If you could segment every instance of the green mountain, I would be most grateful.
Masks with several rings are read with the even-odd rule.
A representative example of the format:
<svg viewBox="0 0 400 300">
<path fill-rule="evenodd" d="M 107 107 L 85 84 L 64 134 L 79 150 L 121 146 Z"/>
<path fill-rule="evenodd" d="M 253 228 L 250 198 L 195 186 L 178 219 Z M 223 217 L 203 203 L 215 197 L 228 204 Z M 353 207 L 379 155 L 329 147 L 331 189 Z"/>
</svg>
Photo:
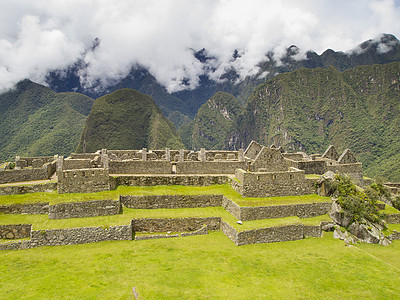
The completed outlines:
<svg viewBox="0 0 400 300">
<path fill-rule="evenodd" d="M 28 80 L 24 80 L 17 84 L 13 90 L 0 95 L 0 158 L 8 160 L 16 155 L 27 156 L 35 156 L 52 155 L 56 154 L 65 155 L 74 151 L 79 141 L 80 135 L 84 127 L 85 121 L 94 100 L 84 95 L 70 92 L 64 93 L 56 93 L 44 86 L 32 82 Z"/>
<path fill-rule="evenodd" d="M 267 145 L 274 144 L 278 146 L 282 146 L 287 150 L 303 150 L 309 153 L 322 153 L 329 144 L 335 144 L 339 150 L 350 148 L 363 163 L 367 175 L 374 176 L 381 176 L 391 180 L 400 180 L 400 99 L 400 62 L 383 65 L 362 66 L 342 72 L 334 68 L 301 69 L 290 73 L 280 74 L 259 86 L 252 94 L 242 115 L 238 118 L 231 136 L 237 138 L 236 148 L 245 146 L 253 139 Z"/>
<path fill-rule="evenodd" d="M 151 97 L 140 93 L 138 91 L 130 89 L 121 89 L 112 93 L 96 99 L 85 125 L 77 151 L 80 152 L 93 152 L 102 148 L 115 149 L 140 149 L 145 147 L 151 149 L 158 149 L 168 147 L 176 149 L 182 148 L 183 144 L 175 129 L 173 123 L 166 119 Z"/>
<path fill-rule="evenodd" d="M 201 106 L 218 91 L 223 91 L 234 95 L 243 105 L 257 86 L 279 74 L 294 71 L 301 68 L 307 68 L 311 69 L 319 67 L 327 68 L 332 66 L 341 71 L 361 65 L 386 64 L 391 62 L 400 61 L 400 43 L 394 35 L 384 34 L 375 39 L 366 41 L 358 46 L 354 51 L 346 52 L 339 52 L 329 49 L 320 55 L 312 51 L 307 52 L 304 56 L 299 55 L 301 50 L 295 46 L 290 46 L 283 57 L 277 59 L 272 52 L 267 52 L 258 64 L 258 73 L 247 77 L 242 81 L 238 83 L 239 75 L 233 68 L 229 69 L 216 81 L 212 80 L 207 72 L 199 76 L 199 86 L 194 89 L 185 90 L 169 94 L 166 90 L 149 71 L 139 65 L 133 66 L 131 72 L 113 87 L 109 87 L 105 90 L 87 90 L 80 84 L 79 70 L 86 67 L 80 60 L 73 66 L 60 72 L 51 72 L 47 79 L 49 86 L 59 92 L 72 90 L 84 93 L 93 98 L 97 98 L 107 93 L 123 88 L 129 88 L 137 90 L 152 97 L 157 105 L 161 108 L 166 117 L 175 123 L 176 128 L 181 127 L 181 115 L 173 113 L 177 111 L 192 119 Z M 214 66 L 218 61 L 204 48 L 198 51 L 193 51 L 194 58 L 203 65 L 203 69 L 209 72 L 215 71 Z M 240 53 L 236 50 L 232 55 L 231 62 L 241 58 Z"/>
<path fill-rule="evenodd" d="M 222 149 L 226 147 L 225 145 L 229 144 L 229 134 L 232 130 L 232 126 L 237 117 L 241 112 L 242 108 L 238 100 L 233 95 L 222 92 L 218 92 L 205 103 L 200 108 L 193 121 L 186 125 L 182 126 L 179 130 L 186 147 L 190 149 L 198 149 L 202 148 L 211 149 Z"/>
</svg>

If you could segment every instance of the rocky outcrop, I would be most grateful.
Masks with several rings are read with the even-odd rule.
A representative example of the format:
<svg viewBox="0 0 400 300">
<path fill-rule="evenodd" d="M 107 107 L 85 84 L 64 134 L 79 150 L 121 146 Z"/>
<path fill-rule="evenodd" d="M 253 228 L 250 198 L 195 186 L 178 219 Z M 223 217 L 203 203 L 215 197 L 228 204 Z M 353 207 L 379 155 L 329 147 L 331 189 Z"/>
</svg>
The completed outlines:
<svg viewBox="0 0 400 300">
<path fill-rule="evenodd" d="M 352 216 L 345 213 L 338 202 L 336 201 L 335 200 L 332 204 L 330 213 L 329 214 L 329 215 L 334 222 L 339 225 L 347 228 L 351 223 L 353 218 Z"/>
</svg>

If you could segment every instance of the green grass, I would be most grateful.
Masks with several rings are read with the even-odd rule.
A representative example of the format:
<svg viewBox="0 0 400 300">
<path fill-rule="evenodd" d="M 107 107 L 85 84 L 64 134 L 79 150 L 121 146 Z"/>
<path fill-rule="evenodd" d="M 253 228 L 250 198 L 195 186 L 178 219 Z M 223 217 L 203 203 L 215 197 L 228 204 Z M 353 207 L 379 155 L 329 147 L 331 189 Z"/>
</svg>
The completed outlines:
<svg viewBox="0 0 400 300">
<path fill-rule="evenodd" d="M 49 219 L 47 215 L 24 215 L 0 214 L 0 225 L 13 224 L 32 224 L 33 230 L 70 228 L 119 225 L 128 225 L 132 219 L 139 218 L 181 218 L 190 217 L 194 218 L 199 217 L 220 217 L 232 226 L 238 231 L 249 230 L 253 229 L 296 224 L 317 225 L 322 221 L 330 220 L 329 216 L 325 215 L 312 218 L 302 219 L 295 216 L 291 217 L 258 220 L 248 221 L 244 221 L 242 225 L 236 223 L 238 220 L 223 208 L 219 207 L 195 208 L 169 209 L 131 209 L 123 207 L 123 214 L 104 216 L 82 218 L 60 219 Z"/>
<path fill-rule="evenodd" d="M 94 193 L 81 193 L 57 194 L 57 192 L 43 193 L 36 193 L 17 195 L 0 196 L 0 205 L 5 204 L 27 203 L 48 202 L 54 204 L 67 202 L 88 201 L 93 200 L 108 199 L 117 200 L 120 195 L 200 195 L 221 194 L 232 200 L 241 206 L 262 206 L 273 205 L 296 204 L 322 202 L 329 202 L 331 198 L 314 195 L 293 196 L 277 197 L 261 197 L 259 198 L 243 197 L 239 194 L 227 183 L 222 185 L 215 185 L 202 187 L 184 186 L 148 186 L 144 187 L 140 186 L 136 187 L 130 186 L 119 186 L 116 190 Z"/>
<path fill-rule="evenodd" d="M 306 174 L 305 177 L 307 179 L 319 179 L 321 176 L 322 175 L 314 174 Z"/>
<path fill-rule="evenodd" d="M 237 247 L 225 236 L 220 232 L 213 232 L 208 235 L 182 238 L 140 241 L 105 242 L 81 245 L 36 248 L 28 250 L 0 252 L 0 272 L 3 278 L 0 282 L 1 299 L 132 299 L 132 287 L 136 287 L 141 299 L 342 299 L 397 299 L 400 292 L 400 288 L 396 279 L 400 276 L 400 242 L 396 241 L 387 247 L 372 245 L 358 245 L 347 248 L 342 241 L 333 239 L 330 233 L 321 238 L 311 238 L 290 242 L 251 245 Z"/>
<path fill-rule="evenodd" d="M 332 221 L 328 214 L 323 214 L 325 215 L 315 216 L 317 217 L 303 218 L 301 219 L 302 223 L 306 225 L 318 225 L 321 223 L 319 222 L 328 221 Z"/>
<path fill-rule="evenodd" d="M 399 214 L 400 212 L 400 211 L 393 207 L 389 205 L 385 205 L 385 209 L 380 211 L 386 214 Z"/>
<path fill-rule="evenodd" d="M 302 224 L 302 220 L 295 216 L 292 217 L 268 219 L 259 220 L 247 221 L 246 221 L 241 225 L 231 221 L 223 218 L 226 221 L 234 228 L 238 231 L 242 231 L 256 229 L 260 228 L 277 227 L 289 225 L 297 225 Z"/>
</svg>

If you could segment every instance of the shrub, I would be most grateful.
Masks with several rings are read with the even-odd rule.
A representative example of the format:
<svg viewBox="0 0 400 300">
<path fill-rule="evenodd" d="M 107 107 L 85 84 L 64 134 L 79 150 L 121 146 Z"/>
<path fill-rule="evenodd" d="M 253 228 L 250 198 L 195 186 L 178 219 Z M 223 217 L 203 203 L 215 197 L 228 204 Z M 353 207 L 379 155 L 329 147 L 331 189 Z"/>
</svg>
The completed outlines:
<svg viewBox="0 0 400 300">
<path fill-rule="evenodd" d="M 356 186 L 351 181 L 349 177 L 345 176 L 335 175 L 336 180 L 331 182 L 329 187 L 332 189 L 332 195 L 337 198 L 340 205 L 345 212 L 347 214 L 352 216 L 353 221 L 362 221 L 363 218 L 375 223 L 380 221 L 385 216 L 379 212 L 376 206 L 376 202 L 380 199 L 380 195 L 385 195 L 383 189 L 370 187 L 364 191 L 358 190 Z"/>
</svg>

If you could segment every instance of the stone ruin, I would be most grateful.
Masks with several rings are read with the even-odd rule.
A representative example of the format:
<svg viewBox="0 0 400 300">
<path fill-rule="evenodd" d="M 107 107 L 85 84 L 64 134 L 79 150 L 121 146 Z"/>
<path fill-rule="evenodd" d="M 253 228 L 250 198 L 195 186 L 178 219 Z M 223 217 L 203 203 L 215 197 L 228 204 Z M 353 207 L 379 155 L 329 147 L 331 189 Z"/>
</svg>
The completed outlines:
<svg viewBox="0 0 400 300">
<path fill-rule="evenodd" d="M 329 171 L 348 175 L 358 184 L 363 184 L 362 166 L 348 148 L 339 156 L 334 146 L 329 146 L 323 155 L 318 154 L 308 155 L 302 152 L 287 153 L 280 147 L 267 147 L 252 141 L 246 150 L 230 151 L 201 150 L 197 151 L 164 149 L 160 150 L 111 150 L 103 149 L 93 153 L 73 153 L 66 158 L 60 156 L 40 158 L 17 158 L 16 169 L 0 171 L 0 182 L 27 181 L 54 178 L 51 183 L 31 185 L 8 185 L 0 186 L 0 195 L 44 191 L 57 189 L 58 193 L 89 193 L 109 190 L 121 185 L 143 185 L 148 186 L 164 184 L 203 186 L 213 184 L 230 182 L 231 186 L 244 197 L 265 197 L 303 195 L 315 193 L 316 177 L 308 178 L 307 174 L 323 174 Z M 210 230 L 220 230 L 237 245 L 294 240 L 301 239 L 308 236 L 319 237 L 326 226 L 333 226 L 329 221 L 314 225 L 295 224 L 248 230 L 237 230 L 220 217 L 207 218 L 145 219 L 133 219 L 129 225 L 113 226 L 106 229 L 100 227 L 74 228 L 47 230 L 37 230 L 19 225 L 6 225 L 0 228 L 0 233 L 6 237 L 12 235 L 30 237 L 29 241 L 5 244 L 0 249 L 26 249 L 39 246 L 64 245 L 111 240 L 132 240 L 205 234 Z M 0 205 L 0 213 L 48 214 L 49 219 L 56 219 L 121 214 L 122 206 L 134 209 L 200 207 L 221 206 L 241 222 L 245 221 L 296 216 L 306 218 L 325 214 L 331 210 L 332 202 L 294 204 L 250 207 L 243 207 L 222 195 L 197 195 L 193 196 L 169 195 L 133 196 L 120 196 L 119 201 L 107 200 L 52 204 L 47 203 Z M 168 235 L 162 234 L 135 236 L 135 232 L 167 232 L 176 231 L 184 233 Z M 394 215 L 388 222 L 399 222 L 398 215 Z M 393 183 L 393 190 L 400 187 Z M 393 239 L 400 238 L 397 234 Z"/>
<path fill-rule="evenodd" d="M 145 148 L 138 150 L 111 150 L 103 149 L 93 153 L 72 153 L 67 159 L 61 156 L 47 157 L 16 157 L 16 169 L 0 171 L 0 183 L 31 181 L 48 179 L 57 174 L 57 193 L 89 193 L 109 190 L 121 184 L 136 185 L 179 184 L 196 185 L 231 182 L 233 188 L 243 196 L 255 197 L 300 195 L 315 193 L 314 180 L 306 178 L 306 174 L 317 174 L 321 175 L 328 171 L 349 175 L 355 183 L 362 186 L 363 182 L 362 164 L 358 161 L 348 148 L 339 156 L 334 146 L 330 145 L 323 155 L 318 154 L 308 155 L 302 152 L 292 153 L 286 153 L 281 147 L 277 148 L 273 145 L 269 147 L 264 146 L 252 140 L 246 150 L 228 151 L 207 150 L 203 148 L 198 151 L 165 149 L 161 150 L 149 150 Z"/>
</svg>

